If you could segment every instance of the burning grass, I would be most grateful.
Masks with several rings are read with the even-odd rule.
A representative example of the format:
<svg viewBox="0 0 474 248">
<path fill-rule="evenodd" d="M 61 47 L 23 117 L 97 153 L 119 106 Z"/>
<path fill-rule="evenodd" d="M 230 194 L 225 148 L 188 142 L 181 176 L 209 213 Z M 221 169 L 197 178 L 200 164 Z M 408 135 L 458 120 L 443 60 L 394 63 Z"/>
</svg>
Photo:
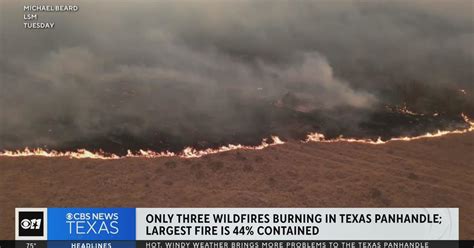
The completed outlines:
<svg viewBox="0 0 474 248">
<path fill-rule="evenodd" d="M 86 158 L 93 159 L 111 159 L 134 158 L 151 158 L 170 157 L 193 158 L 197 158 L 212 154 L 220 153 L 235 150 L 260 150 L 268 147 L 286 143 L 276 136 L 272 136 L 272 141 L 268 142 L 265 138 L 260 145 L 254 146 L 249 146 L 238 144 L 236 145 L 232 144 L 220 147 L 215 149 L 211 148 L 200 150 L 190 147 L 185 148 L 183 151 L 177 153 L 168 151 L 160 152 L 148 150 L 140 150 L 135 153 L 129 150 L 126 155 L 121 156 L 111 153 L 107 153 L 102 151 L 96 152 L 92 152 L 85 149 L 80 149 L 76 151 L 70 151 L 62 152 L 53 150 L 47 151 L 39 148 L 35 149 L 24 148 L 24 150 L 8 151 L 6 150 L 0 153 L 0 156 L 13 157 L 27 157 L 31 156 L 52 157 L 66 157 L 76 159 L 82 159 Z M 464 113 L 462 117 L 468 126 L 467 128 L 448 131 L 443 131 L 439 130 L 434 132 L 416 136 L 411 136 L 394 137 L 387 140 L 383 140 L 379 137 L 377 140 L 369 139 L 346 138 L 342 136 L 335 138 L 328 138 L 323 134 L 314 132 L 308 134 L 306 138 L 303 142 L 325 142 L 329 143 L 338 142 L 346 142 L 367 144 L 374 145 L 380 145 L 396 141 L 408 141 L 439 137 L 452 134 L 460 134 L 474 131 L 474 122 L 470 120 Z"/>
</svg>

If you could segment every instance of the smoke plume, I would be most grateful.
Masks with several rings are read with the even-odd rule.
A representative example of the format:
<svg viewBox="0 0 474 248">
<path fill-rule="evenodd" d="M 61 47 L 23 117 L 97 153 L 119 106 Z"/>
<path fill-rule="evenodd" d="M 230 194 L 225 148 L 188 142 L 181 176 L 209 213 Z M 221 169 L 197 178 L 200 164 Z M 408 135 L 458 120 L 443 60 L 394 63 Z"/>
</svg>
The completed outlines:
<svg viewBox="0 0 474 248">
<path fill-rule="evenodd" d="M 0 149 L 14 149 L 29 146 L 63 150 L 80 148 L 99 149 L 122 153 L 128 149 L 177 150 L 187 146 L 210 147 L 231 143 L 254 144 L 271 135 L 280 135 L 287 139 L 303 137 L 306 132 L 321 131 L 330 136 L 385 137 L 420 133 L 440 128 L 453 128 L 462 125 L 461 112 L 474 117 L 473 80 L 474 37 L 472 15 L 473 1 L 338 1 L 334 2 L 312 1 L 125 1 L 77 2 L 81 9 L 76 13 L 39 13 L 41 21 L 56 21 L 56 28 L 52 30 L 24 30 L 21 20 L 23 2 L 2 0 L 1 20 L 0 97 Z M 398 110 L 402 106 L 418 114 L 412 116 Z"/>
</svg>

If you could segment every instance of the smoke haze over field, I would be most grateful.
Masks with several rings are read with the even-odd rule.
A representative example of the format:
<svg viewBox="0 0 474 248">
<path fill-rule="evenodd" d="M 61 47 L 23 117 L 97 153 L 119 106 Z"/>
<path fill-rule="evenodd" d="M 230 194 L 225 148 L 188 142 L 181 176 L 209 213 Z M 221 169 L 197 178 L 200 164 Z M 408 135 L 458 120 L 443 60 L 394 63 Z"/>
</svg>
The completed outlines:
<svg viewBox="0 0 474 248">
<path fill-rule="evenodd" d="M 80 10 L 76 13 L 38 13 L 41 21 L 56 21 L 55 30 L 24 30 L 22 21 L 24 2 L 1 0 L 0 117 L 0 148 L 43 147 L 62 149 L 88 147 L 97 149 L 109 146 L 119 150 L 130 148 L 177 149 L 190 145 L 205 147 L 228 143 L 255 143 L 272 134 L 292 137 L 315 130 L 338 134 L 361 136 L 406 134 L 414 130 L 422 132 L 427 128 L 451 127 L 460 121 L 457 116 L 462 112 L 474 116 L 474 26 L 472 1 L 214 1 L 73 1 L 60 4 L 79 4 Z M 411 110 L 429 115 L 440 113 L 440 118 L 411 117 L 382 114 L 385 105 L 406 105 Z M 391 124 L 398 121 L 398 126 L 384 126 L 384 121 Z"/>
</svg>

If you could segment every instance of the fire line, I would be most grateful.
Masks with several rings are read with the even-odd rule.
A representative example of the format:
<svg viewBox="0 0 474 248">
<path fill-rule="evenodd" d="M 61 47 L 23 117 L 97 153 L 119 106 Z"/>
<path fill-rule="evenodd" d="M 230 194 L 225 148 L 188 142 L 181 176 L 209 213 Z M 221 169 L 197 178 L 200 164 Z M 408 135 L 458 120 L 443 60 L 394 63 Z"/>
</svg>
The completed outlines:
<svg viewBox="0 0 474 248">
<path fill-rule="evenodd" d="M 39 148 L 33 149 L 25 148 L 24 150 L 8 151 L 7 150 L 0 152 L 0 156 L 7 157 L 28 157 L 32 156 L 49 157 L 65 157 L 73 159 L 84 159 L 86 158 L 107 160 L 129 158 L 151 158 L 170 157 L 193 158 L 199 158 L 208 155 L 235 150 L 261 150 L 271 146 L 280 145 L 286 143 L 276 136 L 271 136 L 271 143 L 265 138 L 260 145 L 254 146 L 249 146 L 238 144 L 232 144 L 213 149 L 211 148 L 200 150 L 190 147 L 185 148 L 183 151 L 175 153 L 169 151 L 159 152 L 148 150 L 140 150 L 134 153 L 129 150 L 127 154 L 123 156 L 101 152 L 92 152 L 85 149 L 79 149 L 76 151 L 71 151 L 61 152 L 53 150 L 49 151 Z M 443 131 L 439 130 L 433 133 L 427 133 L 423 135 L 410 137 L 398 137 L 383 141 L 380 137 L 376 140 L 368 139 L 359 139 L 340 137 L 333 139 L 326 139 L 323 133 L 309 133 L 303 143 L 316 142 L 331 143 L 340 142 L 359 143 L 373 145 L 380 145 L 395 141 L 409 141 L 430 138 L 439 137 L 452 134 L 460 134 L 474 131 L 474 122 L 469 119 L 466 115 L 462 114 L 463 119 L 469 126 L 468 128 L 449 131 Z"/>
</svg>

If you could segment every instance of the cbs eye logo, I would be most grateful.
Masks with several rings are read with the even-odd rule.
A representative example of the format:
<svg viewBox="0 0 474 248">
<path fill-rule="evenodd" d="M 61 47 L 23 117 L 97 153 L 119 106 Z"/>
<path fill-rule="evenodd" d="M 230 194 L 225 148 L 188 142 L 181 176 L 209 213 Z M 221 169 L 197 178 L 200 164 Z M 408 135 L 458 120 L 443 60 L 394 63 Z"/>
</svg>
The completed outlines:
<svg viewBox="0 0 474 248">
<path fill-rule="evenodd" d="M 23 219 L 20 224 L 21 228 L 26 230 L 31 229 L 40 229 L 41 225 L 42 219 Z"/>
<path fill-rule="evenodd" d="M 19 211 L 18 214 L 18 236 L 23 237 L 37 237 L 44 236 L 44 212 L 42 211 Z"/>
</svg>

